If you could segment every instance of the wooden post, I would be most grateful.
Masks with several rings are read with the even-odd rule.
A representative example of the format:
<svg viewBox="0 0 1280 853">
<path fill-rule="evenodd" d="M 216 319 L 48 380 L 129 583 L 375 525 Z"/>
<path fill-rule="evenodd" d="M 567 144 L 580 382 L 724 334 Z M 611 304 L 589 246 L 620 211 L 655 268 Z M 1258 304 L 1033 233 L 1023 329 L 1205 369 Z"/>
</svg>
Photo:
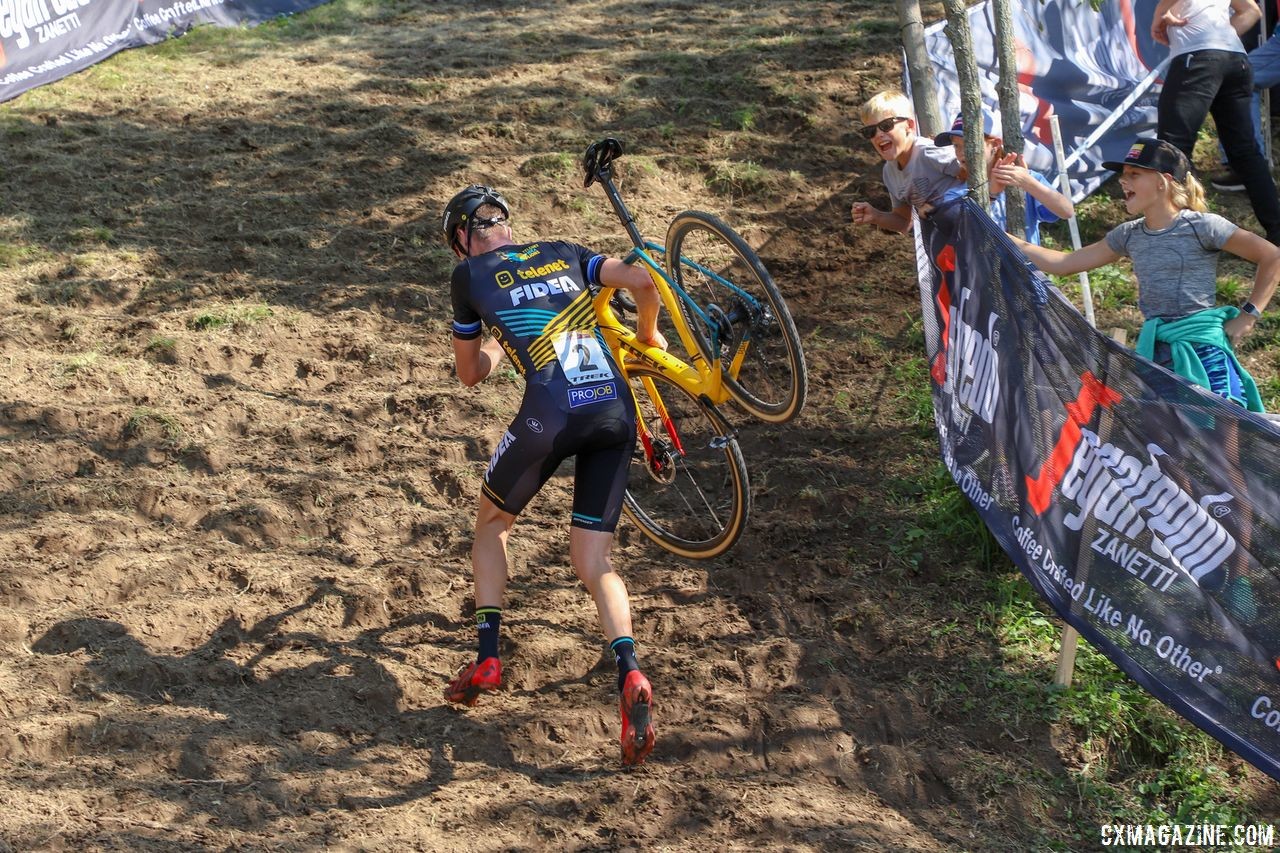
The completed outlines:
<svg viewBox="0 0 1280 853">
<path fill-rule="evenodd" d="M 1015 40 L 1010 0 L 994 0 L 995 22 L 995 33 L 999 73 L 997 89 L 1001 120 L 1004 152 L 1021 155 L 1024 149 L 1019 102 Z M 1026 201 L 1024 192 L 1014 189 L 1005 193 L 1006 217 L 1006 229 L 1012 233 L 1021 234 L 1024 239 L 1029 238 L 1025 213 Z"/>
<path fill-rule="evenodd" d="M 1079 635 L 1077 630 L 1068 623 L 1062 632 L 1061 645 L 1054 681 L 1055 686 L 1061 688 L 1070 687 L 1073 677 L 1074 668 L 1077 652 Z M 1114 328 L 1110 330 L 1111 338 L 1122 345 L 1126 343 L 1127 335 L 1125 330 L 1121 328 Z"/>
<path fill-rule="evenodd" d="M 964 0 L 943 0 L 948 23 L 945 28 L 945 32 L 952 46 L 961 96 L 962 112 L 966 128 L 982 128 L 982 103 L 978 70 L 972 46 L 972 40 L 967 11 Z M 984 210 L 989 210 L 990 200 L 985 171 L 981 166 L 985 161 L 985 149 L 981 133 L 965 133 L 964 138 L 965 157 L 969 165 L 968 185 L 972 195 Z"/>
<path fill-rule="evenodd" d="M 921 136 L 932 137 L 946 129 L 942 123 L 937 98 L 937 90 L 932 63 L 929 58 L 924 43 L 924 29 L 918 0 L 898 0 L 897 5 L 903 43 L 911 86 L 911 93 Z"/>
</svg>

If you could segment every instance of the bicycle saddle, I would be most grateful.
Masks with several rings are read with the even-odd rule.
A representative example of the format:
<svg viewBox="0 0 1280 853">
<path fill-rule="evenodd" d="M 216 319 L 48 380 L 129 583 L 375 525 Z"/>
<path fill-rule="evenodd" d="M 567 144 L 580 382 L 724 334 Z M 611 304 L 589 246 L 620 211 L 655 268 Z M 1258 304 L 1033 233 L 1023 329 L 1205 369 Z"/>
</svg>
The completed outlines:
<svg viewBox="0 0 1280 853">
<path fill-rule="evenodd" d="M 585 152 L 582 163 L 585 173 L 584 188 L 589 188 L 596 179 L 608 177 L 610 173 L 611 163 L 623 153 L 622 144 L 615 138 L 605 138 L 590 145 Z"/>
</svg>

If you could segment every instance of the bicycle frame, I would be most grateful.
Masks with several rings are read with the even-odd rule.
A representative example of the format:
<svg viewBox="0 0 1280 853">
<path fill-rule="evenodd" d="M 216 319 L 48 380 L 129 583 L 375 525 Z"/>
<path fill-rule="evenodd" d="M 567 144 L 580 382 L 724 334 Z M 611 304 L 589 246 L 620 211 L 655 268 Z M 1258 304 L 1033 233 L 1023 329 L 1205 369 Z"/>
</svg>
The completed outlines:
<svg viewBox="0 0 1280 853">
<path fill-rule="evenodd" d="M 597 175 L 607 196 L 633 243 L 633 249 L 624 260 L 628 263 L 640 262 L 645 265 L 657 289 L 663 306 L 671 318 L 680 341 L 692 364 L 658 348 L 639 343 L 635 331 L 622 324 L 610 302 L 616 289 L 603 287 L 593 302 L 600 329 L 611 351 L 622 357 L 617 360 L 625 373 L 627 357 L 635 358 L 661 371 L 696 397 L 700 397 L 713 406 L 721 405 L 731 398 L 724 384 L 720 360 L 717 356 L 710 364 L 698 348 L 689 325 L 686 310 L 698 308 L 651 256 L 649 251 L 665 251 L 662 247 L 644 239 L 612 180 L 607 168 Z"/>
</svg>

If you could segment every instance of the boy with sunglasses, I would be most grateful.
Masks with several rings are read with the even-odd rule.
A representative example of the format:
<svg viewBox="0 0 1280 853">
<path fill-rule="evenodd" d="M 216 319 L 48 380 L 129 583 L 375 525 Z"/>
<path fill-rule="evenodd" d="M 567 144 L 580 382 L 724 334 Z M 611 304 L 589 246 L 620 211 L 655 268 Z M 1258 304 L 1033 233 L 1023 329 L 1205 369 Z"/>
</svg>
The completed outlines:
<svg viewBox="0 0 1280 853">
<path fill-rule="evenodd" d="M 884 160 L 883 179 L 892 207 L 891 211 L 883 211 L 864 201 L 854 202 L 851 212 L 854 224 L 870 224 L 905 234 L 911 227 L 911 207 L 916 208 L 921 215 L 927 215 L 949 190 L 966 185 L 960 177 L 962 166 L 956 159 L 951 145 L 941 148 L 918 136 L 912 103 L 901 92 L 890 90 L 873 95 L 859 111 L 862 122 L 861 135 L 869 141 Z"/>
</svg>

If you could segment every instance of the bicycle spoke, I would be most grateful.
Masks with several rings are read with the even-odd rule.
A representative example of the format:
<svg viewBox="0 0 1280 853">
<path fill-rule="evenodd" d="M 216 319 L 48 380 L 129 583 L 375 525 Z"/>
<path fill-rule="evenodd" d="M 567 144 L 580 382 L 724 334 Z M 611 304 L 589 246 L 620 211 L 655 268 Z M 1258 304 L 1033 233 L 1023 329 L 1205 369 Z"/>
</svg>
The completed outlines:
<svg viewBox="0 0 1280 853">
<path fill-rule="evenodd" d="M 668 233 L 666 263 L 668 272 L 689 309 L 686 313 L 697 344 L 708 359 L 720 359 L 726 383 L 735 401 L 753 416 L 776 424 L 795 418 L 804 404 L 807 376 L 798 334 L 782 296 L 758 257 L 742 238 L 713 216 L 690 210 L 675 218 Z"/>
<path fill-rule="evenodd" d="M 677 554 L 694 557 L 710 557 L 725 551 L 741 533 L 749 506 L 745 468 L 737 442 L 725 432 L 723 424 L 711 410 L 666 376 L 647 368 L 636 368 L 632 379 L 645 429 L 652 437 L 652 452 L 660 467 L 655 471 L 646 457 L 638 452 L 626 496 L 626 509 L 645 534 Z"/>
</svg>

